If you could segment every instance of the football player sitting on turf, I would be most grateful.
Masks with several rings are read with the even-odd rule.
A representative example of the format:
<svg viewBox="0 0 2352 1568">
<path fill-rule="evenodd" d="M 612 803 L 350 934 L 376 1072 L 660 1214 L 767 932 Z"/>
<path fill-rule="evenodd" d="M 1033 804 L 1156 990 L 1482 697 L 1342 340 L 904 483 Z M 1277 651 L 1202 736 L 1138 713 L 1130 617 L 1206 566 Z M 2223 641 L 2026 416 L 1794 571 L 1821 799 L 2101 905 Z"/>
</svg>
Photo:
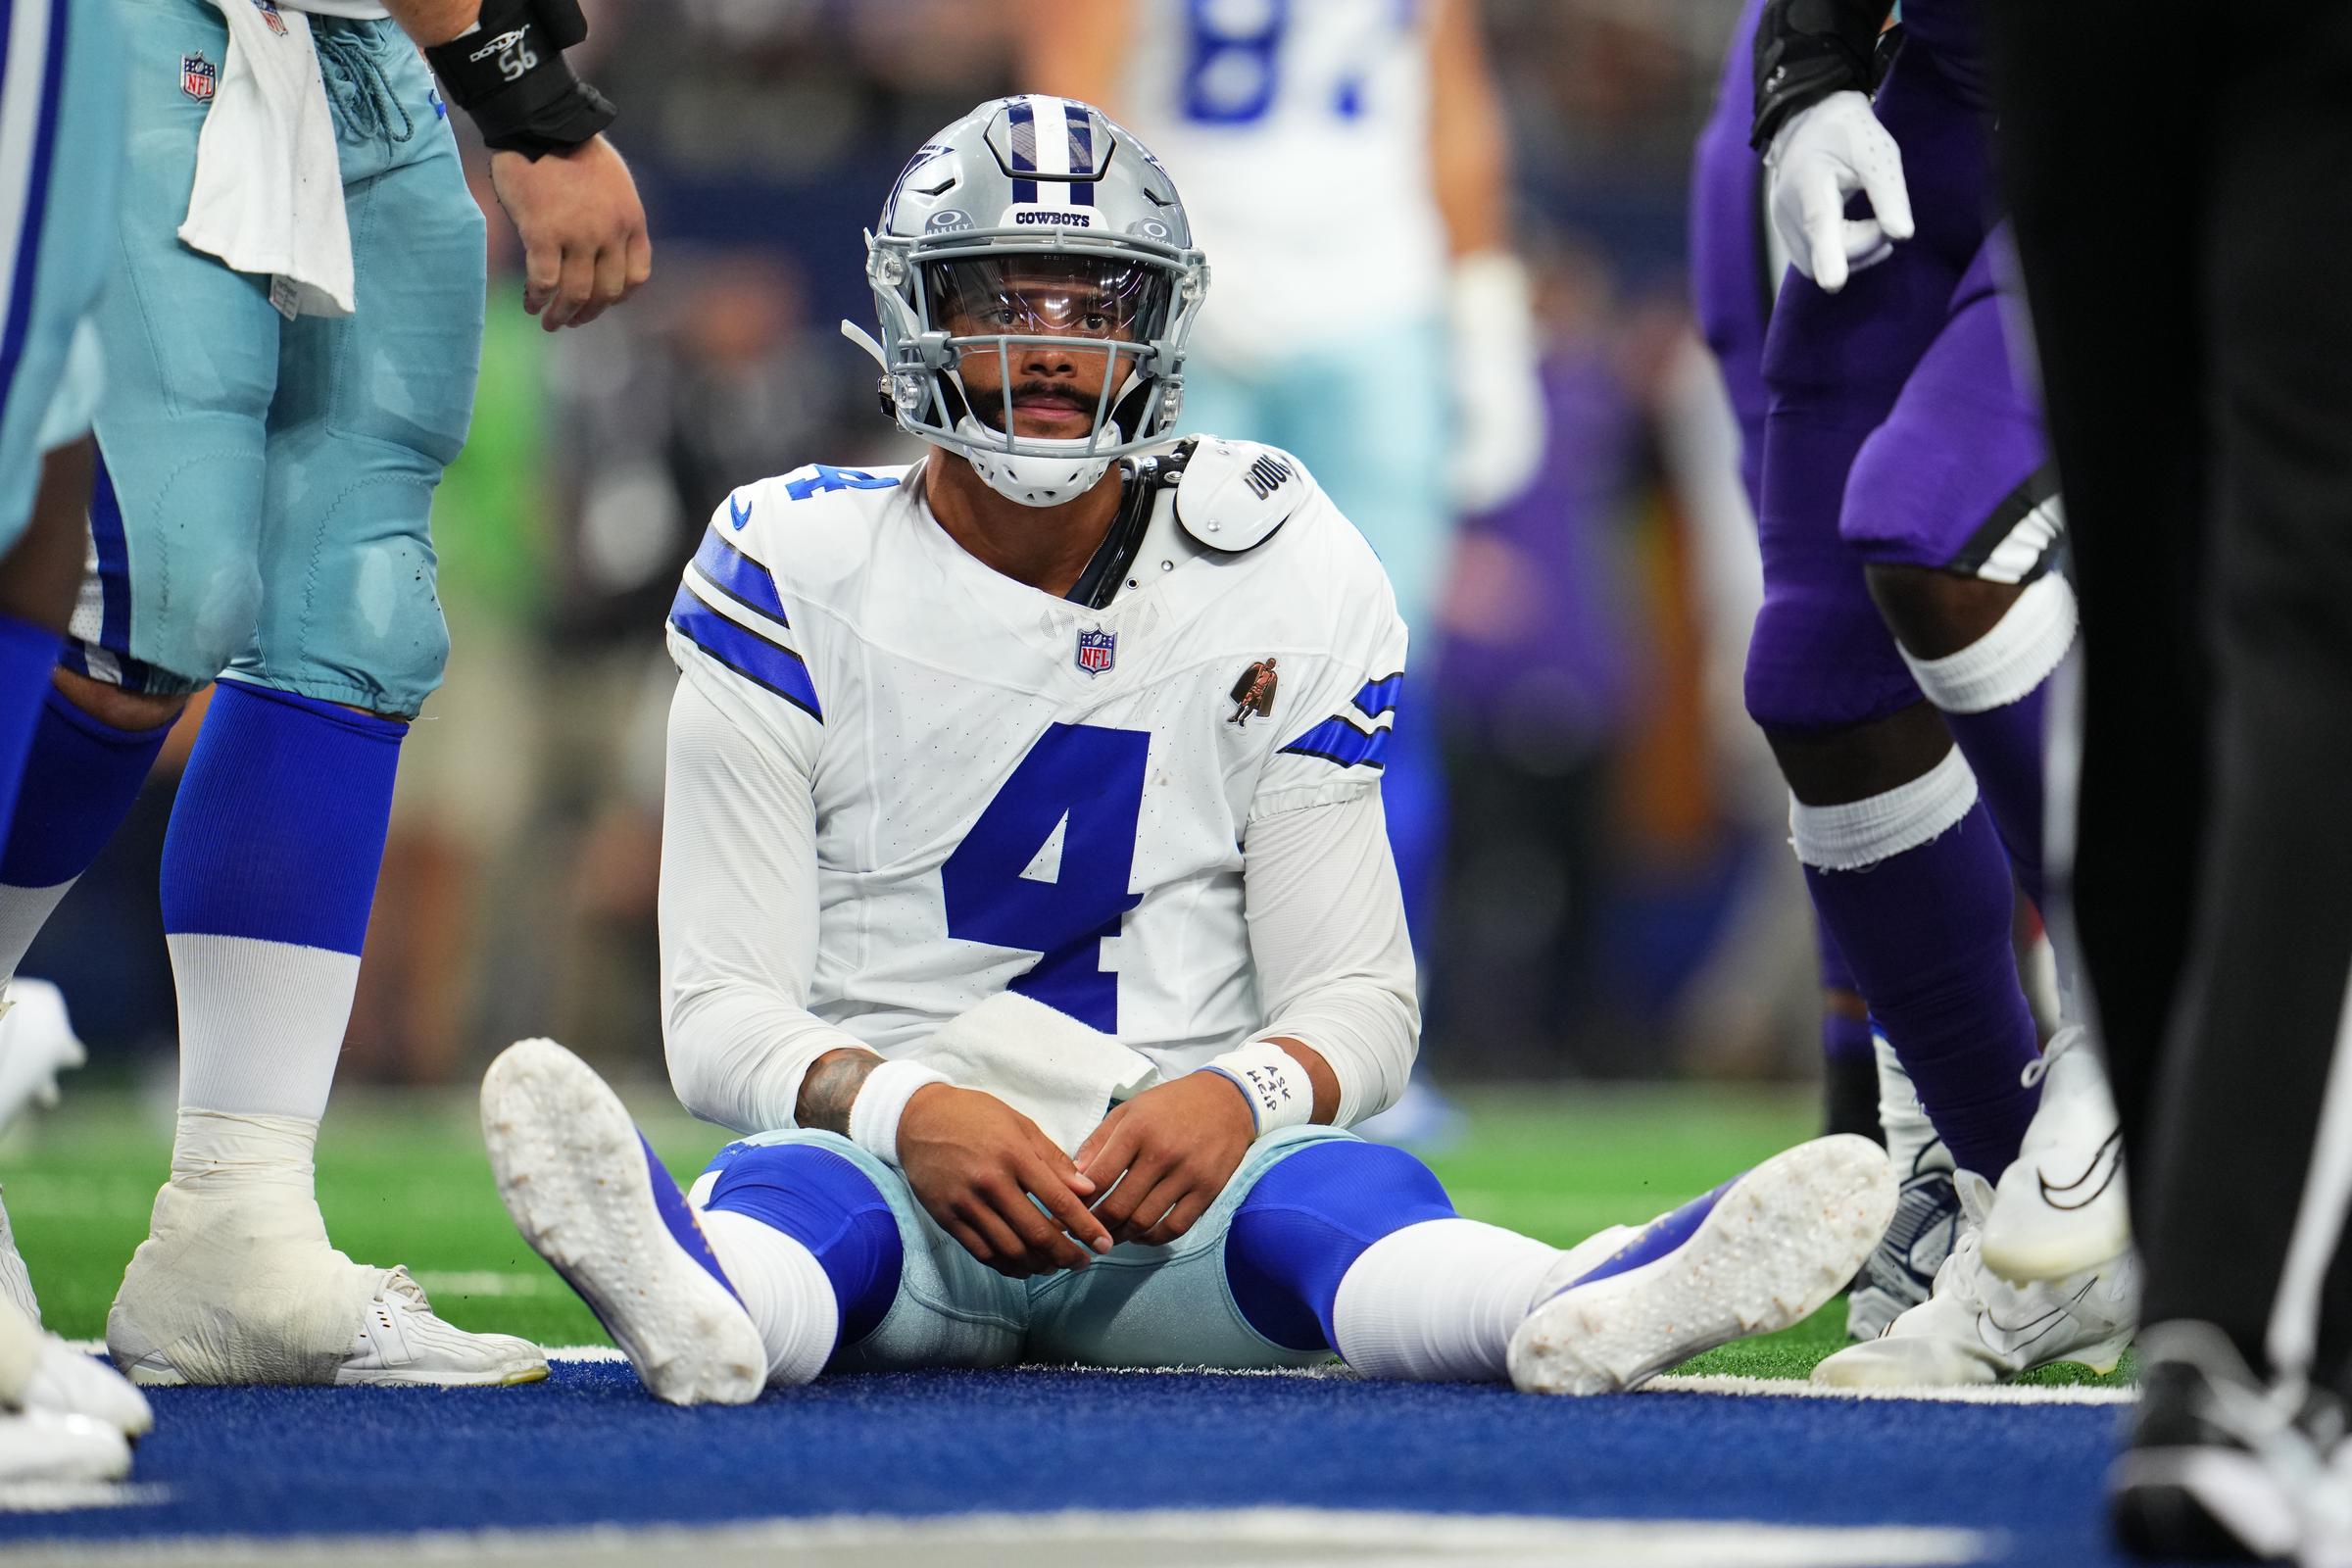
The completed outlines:
<svg viewBox="0 0 2352 1568">
<path fill-rule="evenodd" d="M 503 1197 L 525 1238 L 583 1295 L 659 1397 L 734 1402 L 836 1369 L 1058 1362 L 1259 1367 L 1343 1358 L 1365 1376 L 1511 1382 L 1549 1394 L 1626 1389 L 1715 1343 L 1793 1323 L 1843 1286 L 1886 1226 L 1894 1182 L 1876 1146 L 1848 1136 L 1792 1149 L 1653 1224 L 1561 1250 L 1456 1214 L 1426 1167 L 1346 1132 L 1404 1088 L 1418 1032 L 1413 974 L 1378 787 L 1405 666 L 1405 636 L 1378 560 L 1292 457 L 1244 442 L 1172 442 L 1185 337 L 1208 280 L 1172 182 L 1134 137 L 1084 104 L 1029 95 L 987 104 L 923 146 L 894 188 L 867 250 L 890 411 L 935 450 L 907 469 L 808 468 L 739 489 L 716 515 L 671 611 L 670 644 L 684 674 L 672 709 L 661 911 L 670 1075 L 690 1109 L 746 1133 L 681 1195 L 593 1072 L 549 1041 L 512 1047 L 484 1080 L 483 1124 Z"/>
</svg>

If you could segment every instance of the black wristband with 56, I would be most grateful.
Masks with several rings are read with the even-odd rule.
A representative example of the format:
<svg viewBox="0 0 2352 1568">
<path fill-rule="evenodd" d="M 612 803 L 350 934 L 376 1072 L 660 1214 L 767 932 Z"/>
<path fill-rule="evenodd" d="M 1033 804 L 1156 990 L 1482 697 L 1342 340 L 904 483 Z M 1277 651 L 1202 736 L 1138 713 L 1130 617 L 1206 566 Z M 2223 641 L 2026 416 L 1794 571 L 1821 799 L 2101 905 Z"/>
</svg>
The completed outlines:
<svg viewBox="0 0 2352 1568">
<path fill-rule="evenodd" d="M 449 98 L 472 118 L 488 146 L 536 158 L 584 144 L 612 123 L 617 114 L 611 102 L 572 73 L 562 52 L 586 38 L 586 24 L 576 0 L 482 0 L 476 29 L 424 52 Z"/>
</svg>

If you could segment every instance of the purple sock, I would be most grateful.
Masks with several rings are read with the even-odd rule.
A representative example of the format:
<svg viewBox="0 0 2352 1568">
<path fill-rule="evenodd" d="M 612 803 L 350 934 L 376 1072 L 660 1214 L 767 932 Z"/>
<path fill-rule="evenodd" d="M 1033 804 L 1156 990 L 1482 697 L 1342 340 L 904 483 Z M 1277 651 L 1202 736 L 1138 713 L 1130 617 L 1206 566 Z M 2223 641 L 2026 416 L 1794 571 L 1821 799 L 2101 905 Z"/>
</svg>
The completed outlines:
<svg viewBox="0 0 2352 1568">
<path fill-rule="evenodd" d="M 2046 680 L 2017 702 L 1980 712 L 1943 714 L 1947 729 L 1978 778 L 1983 798 L 1991 811 L 2021 886 L 2037 908 L 2042 907 Z"/>
<path fill-rule="evenodd" d="M 1892 1044 L 1936 1129 L 1961 1166 L 1995 1180 L 2015 1156 L 2039 1096 L 2021 1082 L 2021 1072 L 2037 1054 L 2035 1028 L 2020 985 L 2010 940 L 2013 894 L 2010 864 L 1982 800 L 1956 825 L 1927 843 L 1852 872 L 1804 868 L 1816 908 L 1870 1006 L 1871 1016 Z"/>
<path fill-rule="evenodd" d="M 0 831 L 4 831 L 13 811 L 43 701 L 51 686 L 51 676 L 62 642 L 57 633 L 27 621 L 0 614 Z"/>
<path fill-rule="evenodd" d="M 1823 1006 L 1821 1035 L 1824 1059 L 1824 1132 L 1830 1134 L 1851 1133 L 1885 1142 L 1879 1114 L 1878 1066 L 1869 1017 L 1861 1011 L 1841 1010 L 1839 994 L 1859 994 L 1841 955 L 1817 913 L 1815 921 Z"/>
</svg>

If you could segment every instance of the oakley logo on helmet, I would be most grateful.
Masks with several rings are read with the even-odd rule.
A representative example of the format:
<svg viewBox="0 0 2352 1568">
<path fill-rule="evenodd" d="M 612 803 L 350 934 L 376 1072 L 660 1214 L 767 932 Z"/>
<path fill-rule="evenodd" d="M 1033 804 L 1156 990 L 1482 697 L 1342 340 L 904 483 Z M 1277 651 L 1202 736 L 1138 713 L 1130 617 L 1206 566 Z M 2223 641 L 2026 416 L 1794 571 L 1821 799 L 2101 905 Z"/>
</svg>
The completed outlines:
<svg viewBox="0 0 2352 1568">
<path fill-rule="evenodd" d="M 925 222 L 926 231 L 935 233 L 968 229 L 975 225 L 969 214 L 959 209 L 944 209 L 933 214 Z"/>
</svg>

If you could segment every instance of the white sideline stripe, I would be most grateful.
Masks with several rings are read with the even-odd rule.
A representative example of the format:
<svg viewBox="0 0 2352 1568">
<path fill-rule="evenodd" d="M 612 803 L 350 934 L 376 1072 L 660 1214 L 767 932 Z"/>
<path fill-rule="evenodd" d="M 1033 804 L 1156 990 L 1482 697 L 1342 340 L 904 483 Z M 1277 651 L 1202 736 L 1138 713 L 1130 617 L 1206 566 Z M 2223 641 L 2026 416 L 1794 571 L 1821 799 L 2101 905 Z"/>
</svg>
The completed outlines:
<svg viewBox="0 0 2352 1568">
<path fill-rule="evenodd" d="M 1713 1374 L 1659 1377 L 1644 1386 L 1644 1392 L 1712 1394 L 1726 1396 L 1868 1400 L 1897 1400 L 2012 1405 L 2119 1405 L 2136 1402 L 2136 1389 L 2127 1387 L 2012 1385 L 1949 1388 L 1927 1387 L 1864 1389 L 1836 1388 L 1795 1379 L 1766 1379 Z M 1348 1380 L 1355 1375 L 1337 1362 L 1321 1367 L 1225 1370 L 1184 1367 L 1145 1368 L 1040 1367 L 1037 1371 L 1103 1377 L 1158 1377 L 1206 1375 Z M 611 1364 L 626 1360 L 622 1353 L 611 1346 L 547 1347 L 544 1352 L 551 1363 Z M 72 1348 L 92 1354 L 104 1354 L 102 1340 L 67 1341 Z"/>
<path fill-rule="evenodd" d="M 922 1519 L 856 1515 L 713 1527 L 597 1528 L 542 1532 L 427 1533 L 374 1538 L 181 1538 L 104 1545 L 57 1544 L 11 1548 L 12 1566 L 250 1562 L 277 1568 L 341 1568 L 368 1559 L 493 1563 L 503 1568 L 564 1568 L 578 1562 L 694 1562 L 698 1568 L 769 1568 L 786 1552 L 793 1564 L 870 1568 L 912 1561 L 955 1561 L 958 1568 L 1039 1568 L 1118 1561 L 1122 1568 L 1170 1568 L 1183 1563 L 1345 1568 L 1363 1563 L 1587 1564 L 1625 1568 L 1908 1568 L 1975 1562 L 1998 1547 L 1996 1537 L 1966 1530 L 1894 1527 L 1814 1528 L 1751 1522 L 1573 1519 L 1274 1508 L 1237 1510 L 1072 1511 L 1042 1514 L 979 1514 Z"/>
<path fill-rule="evenodd" d="M 1920 1386 L 1860 1389 L 1833 1387 L 1795 1379 L 1759 1379 L 1718 1374 L 1690 1376 L 1660 1376 L 1644 1386 L 1646 1391 L 1715 1395 L 1861 1400 L 1900 1400 L 2009 1405 L 2119 1405 L 2136 1402 L 2136 1389 L 2108 1386 L 2065 1386 L 2010 1385 L 1952 1387 Z"/>
</svg>

